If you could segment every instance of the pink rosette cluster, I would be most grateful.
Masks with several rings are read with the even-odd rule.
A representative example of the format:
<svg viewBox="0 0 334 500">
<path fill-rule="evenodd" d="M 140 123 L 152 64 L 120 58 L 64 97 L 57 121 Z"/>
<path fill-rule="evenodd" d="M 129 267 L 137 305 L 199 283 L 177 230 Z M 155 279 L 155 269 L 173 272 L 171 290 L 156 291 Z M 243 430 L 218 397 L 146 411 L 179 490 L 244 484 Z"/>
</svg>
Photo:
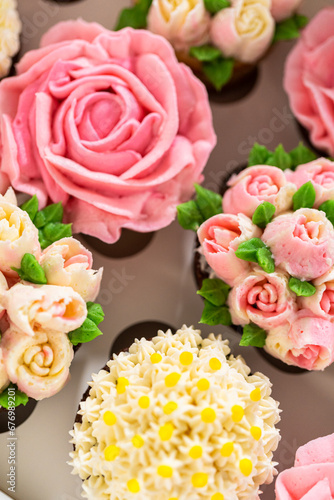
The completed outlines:
<svg viewBox="0 0 334 500">
<path fill-rule="evenodd" d="M 92 270 L 92 255 L 75 238 L 64 238 L 42 251 L 38 239 L 38 232 L 27 213 L 18 207 L 13 191 L 9 190 L 6 195 L 0 197 L 0 280 L 0 314 L 2 335 L 0 342 L 0 394 L 12 382 L 29 397 L 39 400 L 54 395 L 64 386 L 69 376 L 69 369 L 73 356 L 73 347 L 68 334 L 82 325 L 87 316 L 86 302 L 95 299 L 99 291 L 103 270 L 96 271 Z M 20 279 L 13 267 L 20 269 L 22 259 L 25 254 L 33 255 L 44 271 L 48 284 L 38 285 Z"/>
<path fill-rule="evenodd" d="M 204 222 L 198 230 L 198 238 L 201 245 L 201 250 L 207 262 L 217 276 L 230 285 L 233 286 L 238 278 L 250 270 L 250 264 L 236 257 L 235 252 L 241 243 L 249 239 L 261 236 L 261 230 L 256 226 L 252 222 L 248 217 L 242 214 L 237 215 L 223 214 L 218 214 Z"/>
<path fill-rule="evenodd" d="M 68 219 L 73 223 L 73 231 L 90 234 L 110 243 L 118 240 L 122 227 L 142 232 L 154 231 L 170 224 L 175 217 L 177 205 L 192 196 L 194 183 L 203 181 L 202 171 L 216 142 L 207 94 L 203 85 L 188 68 L 178 62 L 171 46 L 166 40 L 147 31 L 128 29 L 112 32 L 97 24 L 79 20 L 59 23 L 43 36 L 40 49 L 28 52 L 17 65 L 17 75 L 0 83 L 1 141 L 1 167 L 2 183 L 10 182 L 17 190 L 37 195 L 42 207 L 50 197 L 53 202 L 62 202 Z"/>
<path fill-rule="evenodd" d="M 233 175 L 227 184 L 229 188 L 226 192 L 223 198 L 223 209 L 224 213 L 237 214 L 241 212 L 251 218 L 255 210 L 262 202 L 266 201 L 272 203 L 276 208 L 276 214 L 288 210 L 292 205 L 292 197 L 296 190 L 295 185 L 288 181 L 283 171 L 279 168 L 263 165 L 258 165 L 244 169 L 239 175 Z"/>
<path fill-rule="evenodd" d="M 334 433 L 311 441 L 297 450 L 294 466 L 280 473 L 277 478 L 275 490 L 276 494 L 276 500 L 332 500 L 334 497 Z"/>
<path fill-rule="evenodd" d="M 304 30 L 300 39 L 288 57 L 285 68 L 284 86 L 290 101 L 290 106 L 297 119 L 309 132 L 311 142 L 317 147 L 334 157 L 334 119 L 333 110 L 334 102 L 332 69 L 334 64 L 334 34 L 333 30 L 334 16 L 334 6 L 329 6 L 319 12 Z"/>
</svg>

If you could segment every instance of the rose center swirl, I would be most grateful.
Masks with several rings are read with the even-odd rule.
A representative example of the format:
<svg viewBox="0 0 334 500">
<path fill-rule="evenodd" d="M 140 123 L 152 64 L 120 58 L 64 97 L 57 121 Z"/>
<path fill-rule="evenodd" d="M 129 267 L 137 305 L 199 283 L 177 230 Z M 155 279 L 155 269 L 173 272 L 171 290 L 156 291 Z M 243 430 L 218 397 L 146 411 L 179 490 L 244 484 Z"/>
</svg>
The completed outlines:
<svg viewBox="0 0 334 500">
<path fill-rule="evenodd" d="M 239 34 L 244 35 L 251 35 L 255 38 L 261 35 L 265 28 L 265 22 L 261 15 L 261 10 L 254 6 L 246 6 L 242 11 L 240 15 L 236 21 L 236 27 Z"/>
<path fill-rule="evenodd" d="M 44 344 L 42 345 L 37 345 L 29 347 L 25 352 L 23 358 L 24 363 L 29 369 L 33 374 L 43 377 L 48 376 L 54 357 L 53 350 L 49 344 Z"/>
<path fill-rule="evenodd" d="M 323 234 L 325 228 L 322 221 L 307 221 L 305 217 L 302 218 L 305 220 L 298 221 L 301 223 L 297 223 L 293 233 L 294 236 L 300 238 L 302 241 L 309 242 L 316 244 L 321 242 Z"/>
<path fill-rule="evenodd" d="M 314 177 L 314 181 L 318 184 L 323 186 L 324 187 L 329 189 L 334 187 L 334 172 L 325 172 L 327 171 L 320 173 Z"/>
<path fill-rule="evenodd" d="M 20 218 L 18 213 L 15 212 L 7 213 L 1 206 L 0 211 L 0 240 L 5 241 L 14 241 L 21 237 L 23 229 Z"/>
<path fill-rule="evenodd" d="M 278 186 L 274 184 L 273 180 L 269 176 L 265 175 L 260 175 L 253 178 L 249 184 L 248 189 L 249 194 L 256 196 L 269 196 L 277 194 L 279 190 Z"/>
<path fill-rule="evenodd" d="M 323 294 L 321 299 L 320 304 L 321 307 L 324 312 L 330 315 L 334 315 L 334 291 L 329 289 L 326 289 Z"/>
<path fill-rule="evenodd" d="M 278 294 L 276 288 L 273 284 L 267 282 L 263 284 L 258 284 L 251 289 L 248 293 L 247 298 L 247 302 L 254 307 L 264 312 L 276 312 L 277 308 Z"/>
<path fill-rule="evenodd" d="M 229 252 L 230 243 L 241 236 L 241 232 L 238 226 L 231 225 L 228 227 L 212 226 L 209 231 L 209 236 L 211 240 L 207 240 L 207 242 L 213 252 Z"/>
</svg>

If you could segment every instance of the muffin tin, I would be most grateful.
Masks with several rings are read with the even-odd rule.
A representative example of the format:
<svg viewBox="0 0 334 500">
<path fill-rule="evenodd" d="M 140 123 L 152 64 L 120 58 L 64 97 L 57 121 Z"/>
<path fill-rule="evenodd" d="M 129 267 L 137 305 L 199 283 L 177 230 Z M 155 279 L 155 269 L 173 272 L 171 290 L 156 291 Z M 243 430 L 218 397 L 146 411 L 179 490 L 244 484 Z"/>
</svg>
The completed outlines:
<svg viewBox="0 0 334 500">
<path fill-rule="evenodd" d="M 106 363 L 113 343 L 119 334 L 134 324 L 146 321 L 155 321 L 169 324 L 177 328 L 184 324 L 197 326 L 202 310 L 201 296 L 196 295 L 196 286 L 192 269 L 193 261 L 194 233 L 183 230 L 175 221 L 171 226 L 156 233 L 148 245 L 137 254 L 123 258 L 106 256 L 103 248 L 99 254 L 99 243 L 94 241 L 94 264 L 96 268 L 105 267 L 99 300 L 106 312 L 106 318 L 101 327 L 105 335 L 80 348 L 72 364 L 70 381 L 60 393 L 48 400 L 41 401 L 27 420 L 16 431 L 16 492 L 7 491 L 9 434 L 0 434 L 0 490 L 16 500 L 81 500 L 81 480 L 71 475 L 71 468 L 66 464 L 71 448 L 68 431 L 72 428 L 78 404 L 93 373 Z M 287 98 L 282 87 L 282 73 L 286 56 L 294 42 L 284 42 L 274 47 L 272 53 L 262 64 L 258 80 L 252 92 L 243 99 L 231 104 L 211 102 L 218 142 L 205 170 L 205 186 L 217 191 L 224 176 L 247 161 L 248 152 L 255 140 L 273 150 L 281 141 L 288 150 L 294 148 L 302 138 L 288 106 Z M 202 334 L 221 333 L 230 340 L 231 348 L 235 354 L 242 353 L 252 370 L 264 372 L 273 382 L 273 397 L 281 403 L 282 414 L 281 429 L 282 439 L 275 456 L 280 471 L 293 465 L 296 448 L 318 436 L 332 433 L 334 429 L 334 364 L 323 372 L 294 375 L 280 372 L 259 355 L 256 349 L 238 347 L 240 336 L 228 327 L 212 327 L 201 325 Z M 84 0 L 68 3 L 57 3 L 46 0 L 17 0 L 23 24 L 21 53 L 37 47 L 40 38 L 46 29 L 61 20 L 81 17 L 88 21 L 97 21 L 112 30 L 119 10 L 130 4 L 129 0 L 98 0 Z M 332 2 L 328 0 L 304 0 L 303 12 L 310 16 Z M 273 484 L 263 488 L 262 500 L 274 500 Z"/>
</svg>

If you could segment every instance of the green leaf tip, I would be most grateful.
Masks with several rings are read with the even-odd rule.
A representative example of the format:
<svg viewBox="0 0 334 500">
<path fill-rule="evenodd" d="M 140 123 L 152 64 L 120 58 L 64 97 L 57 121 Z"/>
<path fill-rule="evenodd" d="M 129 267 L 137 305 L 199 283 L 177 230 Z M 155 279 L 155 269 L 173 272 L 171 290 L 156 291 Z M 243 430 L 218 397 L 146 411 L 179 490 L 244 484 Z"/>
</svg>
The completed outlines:
<svg viewBox="0 0 334 500">
<path fill-rule="evenodd" d="M 47 279 L 44 271 L 34 255 L 29 253 L 25 253 L 21 261 L 21 268 L 16 268 L 12 267 L 12 269 L 18 273 L 20 279 L 36 284 L 47 284 Z"/>
<path fill-rule="evenodd" d="M 245 325 L 243 329 L 243 334 L 241 340 L 239 344 L 241 346 L 250 346 L 262 348 L 265 346 L 267 334 L 265 330 L 261 329 L 258 325 L 252 324 Z"/>
</svg>

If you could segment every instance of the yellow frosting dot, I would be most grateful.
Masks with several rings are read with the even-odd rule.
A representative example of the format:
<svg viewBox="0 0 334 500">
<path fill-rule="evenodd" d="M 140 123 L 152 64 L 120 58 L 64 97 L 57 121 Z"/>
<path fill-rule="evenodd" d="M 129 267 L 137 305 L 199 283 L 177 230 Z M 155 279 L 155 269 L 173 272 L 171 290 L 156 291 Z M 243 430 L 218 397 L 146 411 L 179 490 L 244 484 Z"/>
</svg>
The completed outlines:
<svg viewBox="0 0 334 500">
<path fill-rule="evenodd" d="M 139 407 L 143 409 L 147 409 L 150 405 L 150 398 L 147 396 L 141 396 L 138 401 L 138 403 Z"/>
<path fill-rule="evenodd" d="M 168 500 L 178 500 L 178 498 L 177 497 L 173 497 Z"/>
<path fill-rule="evenodd" d="M 144 439 L 139 435 L 135 435 L 132 439 L 132 443 L 134 447 L 139 449 L 140 448 L 144 445 Z"/>
<path fill-rule="evenodd" d="M 159 432 L 159 436 L 162 441 L 167 441 L 171 438 L 174 430 L 174 426 L 170 423 L 168 423 L 160 427 Z"/>
<path fill-rule="evenodd" d="M 209 364 L 210 368 L 215 371 L 220 370 L 222 365 L 220 360 L 219 359 L 214 357 L 215 358 L 211 358 Z"/>
<path fill-rule="evenodd" d="M 253 402 L 257 402 L 261 400 L 261 392 L 260 388 L 255 388 L 250 394 L 250 398 Z"/>
<path fill-rule="evenodd" d="M 248 476 L 251 474 L 253 467 L 253 465 L 250 459 L 246 458 L 240 460 L 239 467 L 241 472 L 244 476 Z"/>
<path fill-rule="evenodd" d="M 182 352 L 180 355 L 180 363 L 185 366 L 189 366 L 193 361 L 193 354 L 190 352 Z"/>
<path fill-rule="evenodd" d="M 204 391 L 208 390 L 210 386 L 210 382 L 207 379 L 203 378 L 197 382 L 197 386 L 198 390 L 203 391 Z"/>
<path fill-rule="evenodd" d="M 173 474 L 173 470 L 172 467 L 164 465 L 160 465 L 157 470 L 158 475 L 164 478 L 171 478 Z"/>
<path fill-rule="evenodd" d="M 153 353 L 150 358 L 152 364 L 156 364 L 160 362 L 161 362 L 162 358 L 162 355 L 159 353 Z"/>
<path fill-rule="evenodd" d="M 234 443 L 232 442 L 226 442 L 222 447 L 220 452 L 223 457 L 230 457 L 233 452 L 234 448 Z"/>
<path fill-rule="evenodd" d="M 127 486 L 128 490 L 132 493 L 138 493 L 140 491 L 140 487 L 139 483 L 136 479 L 132 479 L 127 482 Z"/>
<path fill-rule="evenodd" d="M 163 408 L 163 412 L 167 415 L 169 415 L 173 412 L 178 408 L 178 406 L 176 402 L 170 401 L 172 402 L 168 402 Z"/>
<path fill-rule="evenodd" d="M 234 405 L 232 408 L 232 418 L 233 422 L 237 423 L 241 421 L 244 415 L 244 411 L 242 407 L 239 405 Z"/>
<path fill-rule="evenodd" d="M 106 411 L 103 415 L 103 419 L 106 425 L 112 426 L 113 425 L 116 423 L 117 419 L 115 415 L 115 414 L 110 411 Z"/>
<path fill-rule="evenodd" d="M 105 460 L 108 461 L 113 461 L 118 457 L 121 449 L 114 445 L 111 445 L 106 448 L 105 448 L 104 452 Z"/>
<path fill-rule="evenodd" d="M 256 426 L 252 426 L 250 430 L 251 434 L 254 439 L 258 441 L 261 437 L 262 435 L 262 431 L 260 427 Z"/>
<path fill-rule="evenodd" d="M 208 481 L 208 474 L 204 473 L 194 473 L 192 477 L 192 485 L 196 488 L 200 488 L 205 487 Z"/>
<path fill-rule="evenodd" d="M 214 494 L 213 494 L 211 498 L 211 500 L 224 500 L 224 495 L 218 492 Z"/>
<path fill-rule="evenodd" d="M 216 417 L 216 412 L 211 408 L 205 408 L 201 413 L 201 418 L 203 422 L 208 423 L 212 423 L 215 421 Z"/>
<path fill-rule="evenodd" d="M 179 381 L 181 377 L 180 373 L 174 372 L 165 377 L 165 383 L 166 387 L 170 388 L 175 386 Z"/>
<path fill-rule="evenodd" d="M 123 377 L 119 377 L 117 380 L 117 388 L 116 386 L 117 392 L 118 394 L 122 394 L 125 393 L 126 389 L 126 388 L 129 384 L 129 380 Z"/>
<path fill-rule="evenodd" d="M 191 448 L 189 452 L 189 456 L 193 459 L 198 459 L 202 457 L 203 450 L 201 446 L 197 446 L 197 445 Z"/>
</svg>

